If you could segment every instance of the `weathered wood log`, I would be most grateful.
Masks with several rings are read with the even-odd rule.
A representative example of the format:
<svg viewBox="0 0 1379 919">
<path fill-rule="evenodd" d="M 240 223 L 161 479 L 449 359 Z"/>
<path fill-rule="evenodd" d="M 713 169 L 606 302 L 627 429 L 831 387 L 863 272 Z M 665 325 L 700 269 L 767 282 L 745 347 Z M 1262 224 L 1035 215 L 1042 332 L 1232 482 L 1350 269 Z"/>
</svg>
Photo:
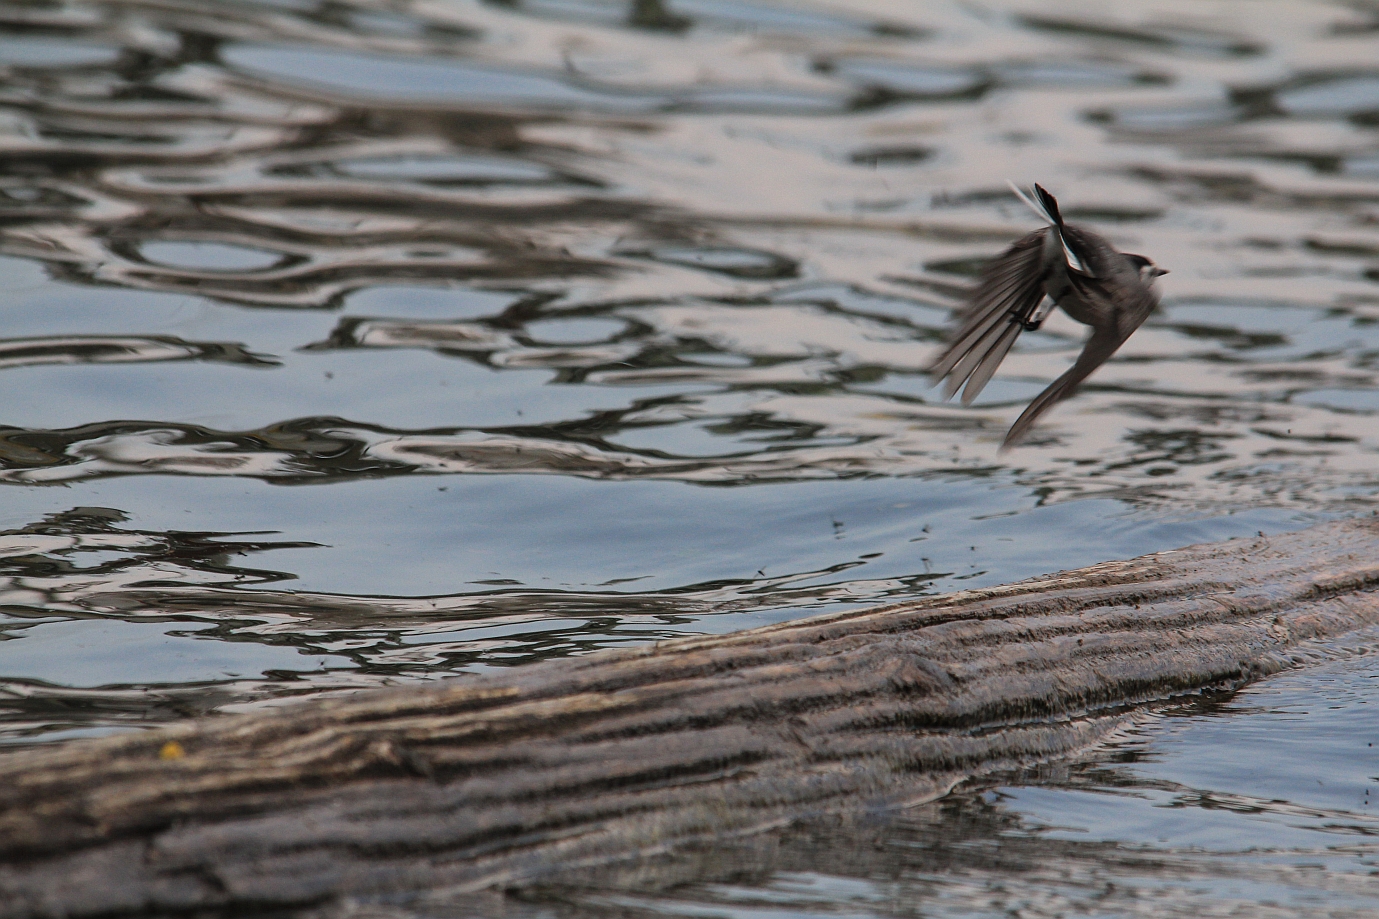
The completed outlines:
<svg viewBox="0 0 1379 919">
<path fill-rule="evenodd" d="M 1098 742 L 1151 704 L 1206 687 L 1233 685 L 1308 659 L 1328 642 L 1379 623 L 1379 519 L 1365 518 L 1284 535 L 1183 549 L 993 588 L 792 622 L 718 637 L 688 639 L 524 667 L 502 675 L 313 702 L 264 714 L 225 717 L 0 757 L 0 917 L 69 916 L 221 906 L 310 904 L 345 896 L 437 896 L 546 879 L 587 866 L 663 852 L 679 844 L 762 830 L 808 814 L 930 800 L 974 773 L 1071 754 Z"/>
</svg>

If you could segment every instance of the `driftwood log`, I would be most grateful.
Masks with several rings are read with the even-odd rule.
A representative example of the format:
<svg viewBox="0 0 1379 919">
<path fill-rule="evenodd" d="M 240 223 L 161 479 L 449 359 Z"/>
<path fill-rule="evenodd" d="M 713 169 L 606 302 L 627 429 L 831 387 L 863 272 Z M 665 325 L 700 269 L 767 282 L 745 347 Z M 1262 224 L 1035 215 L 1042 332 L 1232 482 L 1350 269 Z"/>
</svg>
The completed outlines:
<svg viewBox="0 0 1379 919">
<path fill-rule="evenodd" d="M 1203 688 L 1229 686 L 1348 647 L 1363 649 L 1379 622 L 1379 518 L 1364 518 L 1284 535 L 1188 548 L 987 589 L 819 617 L 719 637 L 686 639 L 524 667 L 503 675 L 312 702 L 268 713 L 226 717 L 0 756 L 0 917 L 69 916 L 311 904 L 378 897 L 393 903 L 552 880 L 586 868 L 760 830 L 814 814 L 928 801 L 975 773 L 1069 755 L 1099 742 L 1152 705 Z"/>
</svg>

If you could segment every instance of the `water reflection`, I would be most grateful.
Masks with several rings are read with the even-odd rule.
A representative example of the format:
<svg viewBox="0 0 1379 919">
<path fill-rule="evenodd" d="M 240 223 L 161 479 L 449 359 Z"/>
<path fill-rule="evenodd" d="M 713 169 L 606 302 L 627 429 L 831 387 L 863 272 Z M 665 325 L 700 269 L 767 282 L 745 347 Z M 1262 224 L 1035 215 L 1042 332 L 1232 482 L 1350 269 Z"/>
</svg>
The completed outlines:
<svg viewBox="0 0 1379 919">
<path fill-rule="evenodd" d="M 5 150 L 16 169 L 5 178 L 0 250 L 42 263 L 55 281 L 33 281 L 15 261 L 14 336 L 0 353 L 9 374 L 73 362 L 86 376 L 8 377 L 9 426 L 0 433 L 0 481 L 30 486 L 155 475 L 305 484 L 423 475 L 526 474 L 725 485 L 886 476 L 994 476 L 1048 502 L 1105 495 L 1171 514 L 1215 514 L 1263 504 L 1312 514 L 1346 508 L 1372 489 L 1374 304 L 1367 205 L 1340 165 L 1371 157 L 1369 71 L 1286 56 L 1257 22 L 1153 23 L 1071 13 L 994 19 L 938 8 L 889 16 L 758 4 L 494 3 L 449 7 L 143 5 L 131 2 L 10 12 Z M 1023 225 L 999 178 L 1018 166 L 1057 187 L 1075 219 L 1098 223 L 1174 268 L 1163 311 L 1003 469 L 989 453 L 1008 417 L 1074 354 L 1081 329 L 1056 319 L 1013 354 L 1010 369 L 971 410 L 934 402 L 923 369 L 969 276 Z M 118 317 L 83 290 L 144 292 Z M 216 364 L 273 368 L 273 376 L 172 371 Z M 1280 7 L 1279 29 L 1326 18 L 1322 12 Z M 1053 125 L 1083 125 L 1076 154 L 1059 144 Z M 1294 121 L 1331 139 L 1330 164 Z M 1354 33 L 1337 27 L 1317 47 Z"/>
<path fill-rule="evenodd" d="M 842 576 L 870 556 L 818 570 L 722 580 L 657 591 L 628 592 L 647 576 L 615 578 L 589 589 L 531 589 L 515 578 L 471 576 L 471 592 L 423 597 L 354 596 L 275 588 L 297 579 L 290 573 L 243 565 L 239 558 L 321 547 L 318 543 L 268 538 L 268 534 L 150 531 L 131 528 L 124 513 L 110 508 L 76 507 L 0 535 L 0 667 L 6 675 L 0 687 L 4 742 L 65 737 L 131 722 L 143 724 L 215 710 L 229 710 L 312 691 L 335 691 L 523 663 L 617 644 L 668 638 L 704 615 L 785 609 L 919 592 L 952 572 L 930 571 L 911 577 L 854 581 Z"/>
<path fill-rule="evenodd" d="M 1379 267 L 1374 10 L 1281 0 L 1175 16 L 1143 4 L 1029 7 L 696 0 L 493 0 L 451 3 L 63 1 L 0 9 L 0 273 L 8 295 L 0 357 L 0 480 L 6 487 L 5 699 L 0 734 L 23 743 L 391 681 L 436 678 L 690 632 L 741 628 L 833 607 L 982 584 L 1371 508 L 1378 478 Z M 1017 452 L 994 453 L 1012 415 L 1072 361 L 1083 329 L 1058 317 L 1022 342 L 974 407 L 938 403 L 923 370 L 979 264 L 1032 226 L 1004 179 L 1049 186 L 1072 217 L 1168 267 L 1163 309 Z M 994 821 L 994 852 L 1023 864 L 1022 829 Z M 732 902 L 790 893 L 820 881 L 766 880 Z M 850 853 L 821 829 L 800 852 Z M 1027 882 L 1057 903 L 1056 881 L 1036 872 Z M 985 820 L 989 802 L 970 796 L 954 803 Z"/>
</svg>

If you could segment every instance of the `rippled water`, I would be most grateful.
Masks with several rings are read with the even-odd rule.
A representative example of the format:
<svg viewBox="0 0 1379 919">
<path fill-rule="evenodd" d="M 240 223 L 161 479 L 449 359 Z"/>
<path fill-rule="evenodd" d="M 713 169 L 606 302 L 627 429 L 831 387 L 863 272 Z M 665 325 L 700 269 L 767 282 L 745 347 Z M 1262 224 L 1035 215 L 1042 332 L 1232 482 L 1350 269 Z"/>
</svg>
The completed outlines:
<svg viewBox="0 0 1379 919">
<path fill-rule="evenodd" d="M 837 607 L 938 592 L 1370 510 L 1379 475 L 1379 9 L 1368 3 L 966 3 L 508 0 L 52 2 L 0 7 L 0 276 L 6 293 L 0 355 L 0 557 L 0 740 L 25 745 L 265 704 L 284 697 L 441 677 L 684 633 L 733 630 Z M 1162 311 L 1017 451 L 995 453 L 1013 416 L 1076 355 L 1083 329 L 1061 315 L 1025 337 L 974 408 L 942 403 L 922 371 L 979 264 L 1035 224 L 1006 188 L 1005 179 L 1047 184 L 1072 218 L 1165 265 Z M 994 804 L 975 789 L 891 832 L 931 840 L 992 812 L 996 850 L 1018 854 L 1043 811 L 1105 805 L 1100 785 L 1031 776 Z M 746 916 L 804 894 L 845 913 L 853 893 L 795 863 L 692 909 Z M 1238 739 L 1192 711 L 1135 741 L 1168 763 Z M 1327 736 L 1325 726 L 1231 714 L 1273 738 Z M 1318 869 L 1360 886 L 1370 853 Z M 1113 780 L 1155 801 L 1160 779 L 1121 769 Z M 1325 681 L 1304 673 L 1288 689 L 1316 703 Z M 1149 823 L 1102 840 L 1151 844 Z M 1010 881 L 1061 897 L 1045 874 Z M 1225 827 L 1226 849 L 1246 851 L 1246 829 Z M 833 857 L 823 830 L 799 852 Z M 1234 789 L 1228 770 L 1199 781 Z M 967 881 L 936 879 L 945 897 Z"/>
</svg>

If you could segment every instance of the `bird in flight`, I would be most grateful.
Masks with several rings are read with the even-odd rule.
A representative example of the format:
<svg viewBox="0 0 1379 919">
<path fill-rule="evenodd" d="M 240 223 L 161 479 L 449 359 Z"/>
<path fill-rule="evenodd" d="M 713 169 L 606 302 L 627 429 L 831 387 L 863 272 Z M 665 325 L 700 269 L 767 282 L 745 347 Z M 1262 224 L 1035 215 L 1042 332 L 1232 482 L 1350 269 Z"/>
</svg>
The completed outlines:
<svg viewBox="0 0 1379 919">
<path fill-rule="evenodd" d="M 959 316 L 961 324 L 948 345 L 928 369 L 935 384 L 945 381 L 944 398 L 949 399 L 961 388 L 963 405 L 970 404 L 986 385 L 1022 331 L 1038 329 L 1055 304 L 1077 321 L 1090 326 L 1092 331 L 1075 363 L 1034 399 L 1009 430 L 1000 449 L 1007 449 L 1023 439 L 1040 415 L 1058 401 L 1072 396 L 1080 384 L 1121 346 L 1159 304 L 1152 282 L 1166 272 L 1144 256 L 1119 252 L 1101 235 L 1063 221 L 1056 199 L 1037 183 L 1031 197 L 1012 184 L 1015 194 L 1049 225 L 1020 239 L 984 267 L 980 280 Z"/>
</svg>

